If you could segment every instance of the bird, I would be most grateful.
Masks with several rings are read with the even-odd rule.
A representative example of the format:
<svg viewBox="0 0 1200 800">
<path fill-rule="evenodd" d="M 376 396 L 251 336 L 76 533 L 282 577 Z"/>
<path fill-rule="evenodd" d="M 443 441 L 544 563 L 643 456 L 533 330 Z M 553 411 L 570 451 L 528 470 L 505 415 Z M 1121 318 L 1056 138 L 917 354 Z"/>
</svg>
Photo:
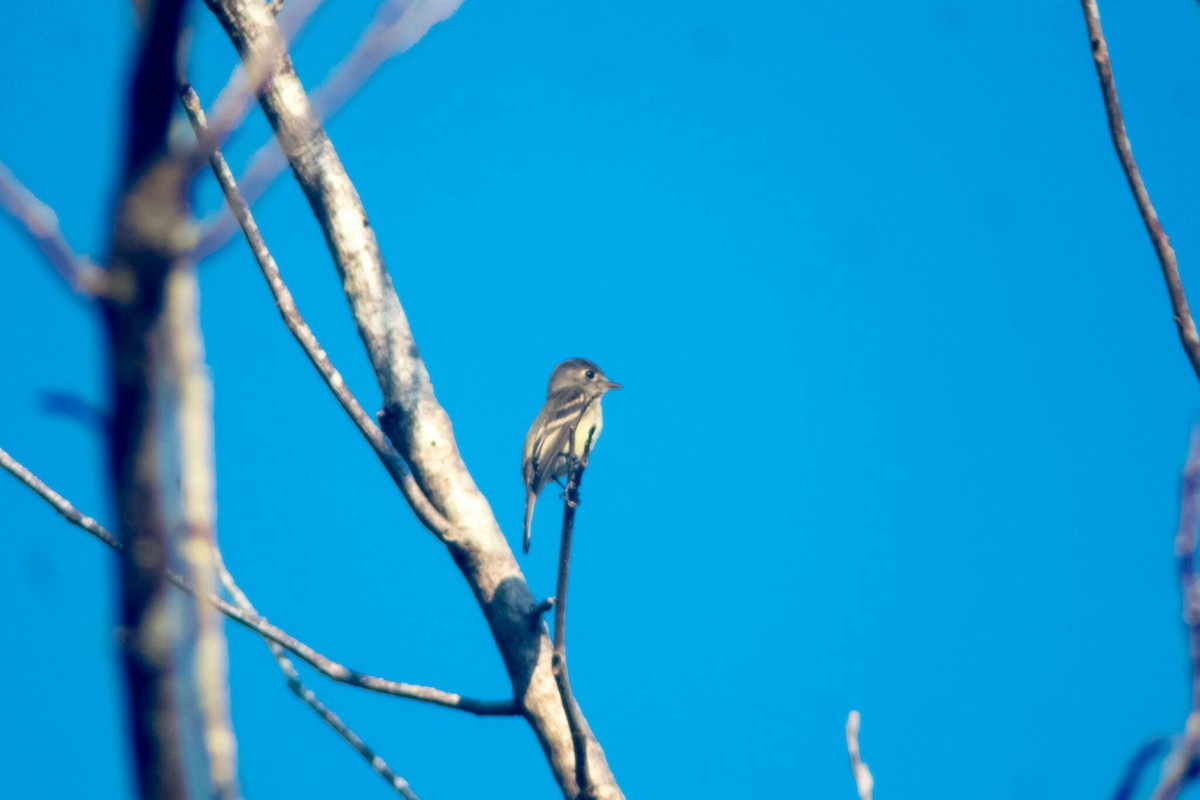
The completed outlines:
<svg viewBox="0 0 1200 800">
<path fill-rule="evenodd" d="M 602 427 L 601 399 L 609 390 L 622 388 L 621 384 L 611 381 L 595 363 L 583 358 L 572 358 L 559 363 L 551 374 L 545 403 L 532 424 L 525 439 L 522 464 L 522 476 L 526 490 L 523 549 L 527 554 L 530 546 L 531 526 L 536 498 L 547 483 L 565 476 L 586 460 L 599 437 Z"/>
</svg>

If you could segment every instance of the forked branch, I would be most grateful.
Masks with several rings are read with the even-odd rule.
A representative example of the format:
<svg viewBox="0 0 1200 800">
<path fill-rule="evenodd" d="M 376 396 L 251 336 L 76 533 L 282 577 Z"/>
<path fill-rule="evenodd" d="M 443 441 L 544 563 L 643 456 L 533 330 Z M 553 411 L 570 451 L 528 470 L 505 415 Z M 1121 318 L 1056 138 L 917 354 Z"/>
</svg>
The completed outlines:
<svg viewBox="0 0 1200 800">
<path fill-rule="evenodd" d="M 514 700 L 480 700 L 426 686 L 405 683 L 373 676 L 350 669 L 327 657 L 250 610 L 230 603 L 214 593 L 209 593 L 203 598 L 228 618 L 251 630 L 270 642 L 278 644 L 331 679 L 349 685 L 392 696 L 424 702 L 481 716 L 507 716 L 520 714 L 520 710 Z M 4 450 L 0 448 L 0 469 L 7 471 L 41 498 L 68 521 L 115 550 L 122 550 L 122 543 L 95 519 L 82 513 L 69 501 L 51 488 Z M 181 576 L 167 572 L 167 579 L 178 588 L 194 596 L 198 591 Z"/>
<path fill-rule="evenodd" d="M 429 502 L 393 446 L 357 400 L 303 318 L 254 219 L 248 204 L 240 192 L 233 175 L 219 148 L 203 146 L 214 174 L 275 300 L 283 321 L 332 393 L 376 454 L 421 522 L 441 539 L 450 533 L 449 523 Z M 185 83 L 180 86 L 180 95 L 198 140 L 204 142 L 211 140 L 201 102 L 193 88 Z"/>
<path fill-rule="evenodd" d="M 321 227 L 383 397 L 382 427 L 408 465 L 416 482 L 433 507 L 450 523 L 443 540 L 475 595 L 506 665 L 516 698 L 544 750 L 565 797 L 580 795 L 575 772 L 574 744 L 552 669 L 549 637 L 530 621 L 538 607 L 488 504 L 468 472 L 457 447 L 450 419 L 438 402 L 363 205 L 289 60 L 285 55 L 260 96 L 260 102 L 292 170 Z M 245 63 L 278 40 L 278 29 L 269 11 L 256 0 L 206 0 Z M 623 797 L 597 741 L 589 733 L 587 762 L 594 795 L 605 800 Z"/>
<path fill-rule="evenodd" d="M 443 0 L 415 3 L 410 0 L 383 0 L 370 24 L 345 58 L 334 67 L 323 84 L 312 92 L 312 102 L 319 119 L 328 122 L 356 94 L 387 60 L 405 51 L 422 38 L 431 26 L 449 17 L 461 5 L 461 0 Z M 256 150 L 238 182 L 247 203 L 252 206 L 270 187 L 289 165 L 276 140 L 270 139 Z M 200 260 L 224 247 L 236 229 L 236 221 L 226 208 L 211 214 L 204 222 L 196 252 Z M 280 17 L 280 27 L 294 24 L 291 19 Z"/>
<path fill-rule="evenodd" d="M 104 272 L 87 257 L 76 254 L 65 239 L 53 210 L 39 199 L 18 180 L 6 166 L 0 163 L 0 205 L 38 248 L 49 263 L 72 291 L 83 296 L 93 296 L 103 294 L 104 284 Z"/>
</svg>

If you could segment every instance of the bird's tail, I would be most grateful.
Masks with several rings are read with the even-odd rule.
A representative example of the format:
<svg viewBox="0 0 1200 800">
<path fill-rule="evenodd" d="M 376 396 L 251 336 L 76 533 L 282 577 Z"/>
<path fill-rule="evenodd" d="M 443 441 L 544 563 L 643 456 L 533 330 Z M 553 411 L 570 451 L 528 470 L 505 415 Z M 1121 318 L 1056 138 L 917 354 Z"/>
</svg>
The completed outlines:
<svg viewBox="0 0 1200 800">
<path fill-rule="evenodd" d="M 523 549 L 525 553 L 529 552 L 531 536 L 531 526 L 535 502 L 536 502 L 536 493 L 527 490 L 526 499 L 524 525 L 524 532 Z"/>
</svg>

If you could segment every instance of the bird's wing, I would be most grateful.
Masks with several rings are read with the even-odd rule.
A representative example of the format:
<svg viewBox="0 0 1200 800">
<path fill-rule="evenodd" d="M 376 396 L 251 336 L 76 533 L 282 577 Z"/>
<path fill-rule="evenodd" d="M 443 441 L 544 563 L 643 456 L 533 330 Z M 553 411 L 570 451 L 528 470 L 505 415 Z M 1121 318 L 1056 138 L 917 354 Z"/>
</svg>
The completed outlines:
<svg viewBox="0 0 1200 800">
<path fill-rule="evenodd" d="M 561 456 L 568 450 L 568 438 L 573 428 L 577 426 L 588 404 L 587 399 L 582 392 L 567 390 L 549 396 L 541 414 L 547 417 L 532 448 L 533 479 L 529 482 L 534 492 L 539 493 L 548 482 L 563 473 L 557 471 L 562 467 Z"/>
</svg>

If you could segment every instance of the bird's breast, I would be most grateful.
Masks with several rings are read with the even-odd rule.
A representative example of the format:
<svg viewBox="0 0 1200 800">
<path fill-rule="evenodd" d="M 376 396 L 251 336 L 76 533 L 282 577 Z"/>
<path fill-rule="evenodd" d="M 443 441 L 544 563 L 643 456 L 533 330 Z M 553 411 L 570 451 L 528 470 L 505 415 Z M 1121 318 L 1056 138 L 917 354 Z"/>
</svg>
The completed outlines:
<svg viewBox="0 0 1200 800">
<path fill-rule="evenodd" d="M 594 449 L 603 426 L 601 407 L 599 397 L 596 400 L 588 404 L 581 416 L 574 432 L 571 451 L 575 457 L 582 457 L 586 449 Z"/>
</svg>

